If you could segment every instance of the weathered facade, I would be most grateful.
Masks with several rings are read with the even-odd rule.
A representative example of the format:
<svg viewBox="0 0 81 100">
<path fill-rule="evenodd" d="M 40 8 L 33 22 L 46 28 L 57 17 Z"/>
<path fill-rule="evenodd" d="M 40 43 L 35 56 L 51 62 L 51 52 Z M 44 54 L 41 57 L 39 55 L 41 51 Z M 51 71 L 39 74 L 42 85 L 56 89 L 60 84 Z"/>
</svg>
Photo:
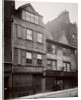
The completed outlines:
<svg viewBox="0 0 81 100">
<path fill-rule="evenodd" d="M 42 21 L 42 19 L 43 17 L 37 13 L 31 5 L 32 4 L 27 4 L 17 9 L 15 15 L 12 16 L 13 20 L 12 27 L 13 27 L 12 34 L 12 38 L 13 44 L 12 42 L 13 54 L 13 68 L 12 66 L 13 74 L 13 97 L 18 96 L 33 94 L 35 93 L 42 92 L 42 84 L 43 74 L 43 70 L 46 65 L 45 64 L 45 42 L 44 27 Z"/>
<path fill-rule="evenodd" d="M 46 32 L 47 38 L 46 42 L 47 46 L 47 62 L 46 73 L 45 78 L 46 76 L 46 81 L 47 87 L 46 85 L 47 90 L 58 90 L 62 89 L 71 88 L 77 86 L 78 81 L 77 80 L 77 52 L 76 54 L 77 50 L 77 28 L 76 24 L 74 24 L 70 23 L 69 15 L 69 11 L 68 13 L 66 10 L 62 12 L 57 18 L 52 21 L 47 23 L 46 26 Z M 50 81 L 52 82 L 50 86 L 49 83 L 50 85 L 49 81 Z M 56 89 L 53 89 L 54 88 Z"/>
<path fill-rule="evenodd" d="M 46 25 L 43 24 L 42 19 L 43 21 L 43 16 L 42 16 L 38 13 L 37 13 L 30 3 L 26 4 L 22 6 L 17 9 L 15 9 L 15 3 L 11 1 L 7 1 L 5 0 L 4 5 L 4 93 L 5 98 L 12 98 L 27 95 L 48 91 L 54 91 L 62 89 L 71 88 L 77 86 L 77 75 L 76 71 L 77 71 L 76 57 L 75 53 L 77 48 L 77 41 L 76 36 L 77 38 L 77 32 L 76 25 L 70 23 L 68 12 L 66 12 L 58 18 L 51 22 L 50 22 Z M 73 41 L 72 39 L 73 36 Z"/>
</svg>

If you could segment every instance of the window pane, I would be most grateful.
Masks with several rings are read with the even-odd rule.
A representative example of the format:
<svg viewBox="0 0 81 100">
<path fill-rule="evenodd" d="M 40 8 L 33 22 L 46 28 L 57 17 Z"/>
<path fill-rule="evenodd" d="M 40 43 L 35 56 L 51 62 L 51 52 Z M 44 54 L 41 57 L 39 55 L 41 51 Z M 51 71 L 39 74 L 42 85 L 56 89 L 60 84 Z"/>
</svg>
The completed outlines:
<svg viewBox="0 0 81 100">
<path fill-rule="evenodd" d="M 70 71 L 70 64 L 67 64 L 67 71 Z"/>
<path fill-rule="evenodd" d="M 24 19 L 25 21 L 26 17 L 26 11 L 23 10 L 22 13 L 22 19 Z"/>
<path fill-rule="evenodd" d="M 35 18 L 33 14 L 31 14 L 31 22 L 34 22 Z"/>
<path fill-rule="evenodd" d="M 63 63 L 63 70 L 66 71 L 66 63 Z"/>
<path fill-rule="evenodd" d="M 51 65 L 51 61 L 49 60 L 47 60 L 47 65 Z"/>
<path fill-rule="evenodd" d="M 42 43 L 42 34 L 38 33 L 37 35 L 38 35 L 37 41 L 41 43 Z"/>
<path fill-rule="evenodd" d="M 39 22 L 39 20 L 38 16 L 35 16 L 35 23 L 38 24 Z"/>
<path fill-rule="evenodd" d="M 26 20 L 30 21 L 31 16 L 29 12 L 26 12 Z"/>
<path fill-rule="evenodd" d="M 28 52 L 26 54 L 26 58 L 28 59 L 32 59 L 32 54 Z"/>
<path fill-rule="evenodd" d="M 52 69 L 55 70 L 56 70 L 56 61 L 52 61 Z"/>
<path fill-rule="evenodd" d="M 37 59 L 42 59 L 42 55 L 40 54 L 38 54 L 37 57 Z"/>
<path fill-rule="evenodd" d="M 52 45 L 52 53 L 56 53 L 56 46 L 54 45 Z"/>
<path fill-rule="evenodd" d="M 32 40 L 32 30 L 27 29 L 27 39 Z"/>
</svg>

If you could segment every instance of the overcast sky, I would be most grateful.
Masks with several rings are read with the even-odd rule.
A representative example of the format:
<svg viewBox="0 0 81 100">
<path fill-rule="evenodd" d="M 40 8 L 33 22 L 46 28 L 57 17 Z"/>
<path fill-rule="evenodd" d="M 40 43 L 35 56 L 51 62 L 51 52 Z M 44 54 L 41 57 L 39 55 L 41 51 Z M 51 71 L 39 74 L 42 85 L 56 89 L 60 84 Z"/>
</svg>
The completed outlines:
<svg viewBox="0 0 81 100">
<path fill-rule="evenodd" d="M 43 22 L 46 23 L 49 21 L 53 20 L 54 19 L 58 16 L 60 12 L 64 11 L 66 8 L 66 11 L 69 11 L 70 20 L 72 23 L 75 22 L 78 24 L 78 4 L 76 3 L 62 3 L 48 2 L 40 2 L 30 1 L 32 2 L 24 1 L 19 1 L 15 0 L 16 2 L 15 1 L 16 7 L 16 9 L 22 5 L 27 3 L 31 3 L 34 8 L 37 12 L 43 16 Z"/>
</svg>

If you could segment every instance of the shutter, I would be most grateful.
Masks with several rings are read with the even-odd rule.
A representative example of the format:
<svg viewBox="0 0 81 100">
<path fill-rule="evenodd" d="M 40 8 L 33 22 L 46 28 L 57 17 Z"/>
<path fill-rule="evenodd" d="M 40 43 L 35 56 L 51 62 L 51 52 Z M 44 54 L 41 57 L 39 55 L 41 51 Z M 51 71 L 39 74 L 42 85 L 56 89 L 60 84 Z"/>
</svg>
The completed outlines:
<svg viewBox="0 0 81 100">
<path fill-rule="evenodd" d="M 14 51 L 14 64 L 17 64 L 18 62 L 18 49 L 15 48 Z"/>
<path fill-rule="evenodd" d="M 18 37 L 21 38 L 21 26 L 19 25 L 17 25 L 17 29 Z"/>
</svg>

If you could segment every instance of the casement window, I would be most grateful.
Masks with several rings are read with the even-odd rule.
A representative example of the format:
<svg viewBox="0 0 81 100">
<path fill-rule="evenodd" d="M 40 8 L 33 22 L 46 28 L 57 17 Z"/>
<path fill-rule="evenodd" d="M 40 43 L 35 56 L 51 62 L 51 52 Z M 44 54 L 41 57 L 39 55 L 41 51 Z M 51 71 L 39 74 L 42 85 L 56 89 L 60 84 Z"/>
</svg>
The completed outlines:
<svg viewBox="0 0 81 100">
<path fill-rule="evenodd" d="M 32 13 L 31 15 L 31 22 L 34 22 L 35 21 L 35 17 Z"/>
<path fill-rule="evenodd" d="M 43 39 L 42 41 L 43 38 L 41 33 L 37 33 L 37 41 L 40 43 L 42 43 Z"/>
<path fill-rule="evenodd" d="M 37 16 L 35 16 L 35 23 L 38 24 L 39 22 L 39 17 Z"/>
<path fill-rule="evenodd" d="M 47 66 L 51 68 L 49 69 L 56 70 L 57 68 L 56 60 L 47 60 Z"/>
<path fill-rule="evenodd" d="M 28 12 L 26 12 L 26 19 L 27 21 L 31 21 L 31 14 Z"/>
<path fill-rule="evenodd" d="M 51 53 L 51 44 L 49 43 L 47 43 L 47 53 Z"/>
<path fill-rule="evenodd" d="M 56 61 L 52 61 L 52 69 L 55 70 L 56 70 Z"/>
<path fill-rule="evenodd" d="M 26 20 L 26 11 L 24 9 L 22 12 L 22 19 Z"/>
<path fill-rule="evenodd" d="M 52 45 L 52 53 L 56 53 L 56 45 Z"/>
<path fill-rule="evenodd" d="M 27 38 L 28 40 L 32 40 L 32 34 L 33 36 L 32 31 L 33 30 L 28 29 L 26 30 L 27 34 Z"/>
<path fill-rule="evenodd" d="M 18 38 L 21 38 L 21 26 L 19 25 L 17 25 L 17 30 Z"/>
<path fill-rule="evenodd" d="M 39 17 L 31 13 L 24 10 L 22 12 L 22 19 L 32 22 L 36 24 L 39 24 Z"/>
<path fill-rule="evenodd" d="M 32 53 L 30 52 L 26 52 L 26 63 L 32 64 Z"/>
<path fill-rule="evenodd" d="M 65 67 L 67 67 L 65 62 L 63 62 L 63 71 L 67 71 L 67 68 Z"/>
<path fill-rule="evenodd" d="M 71 69 L 71 67 L 70 63 L 67 63 L 67 71 L 70 71 Z"/>
<path fill-rule="evenodd" d="M 71 71 L 71 64 L 68 62 L 63 62 L 63 71 Z"/>
<path fill-rule="evenodd" d="M 37 64 L 42 64 L 42 55 L 41 54 L 37 54 Z"/>
</svg>

